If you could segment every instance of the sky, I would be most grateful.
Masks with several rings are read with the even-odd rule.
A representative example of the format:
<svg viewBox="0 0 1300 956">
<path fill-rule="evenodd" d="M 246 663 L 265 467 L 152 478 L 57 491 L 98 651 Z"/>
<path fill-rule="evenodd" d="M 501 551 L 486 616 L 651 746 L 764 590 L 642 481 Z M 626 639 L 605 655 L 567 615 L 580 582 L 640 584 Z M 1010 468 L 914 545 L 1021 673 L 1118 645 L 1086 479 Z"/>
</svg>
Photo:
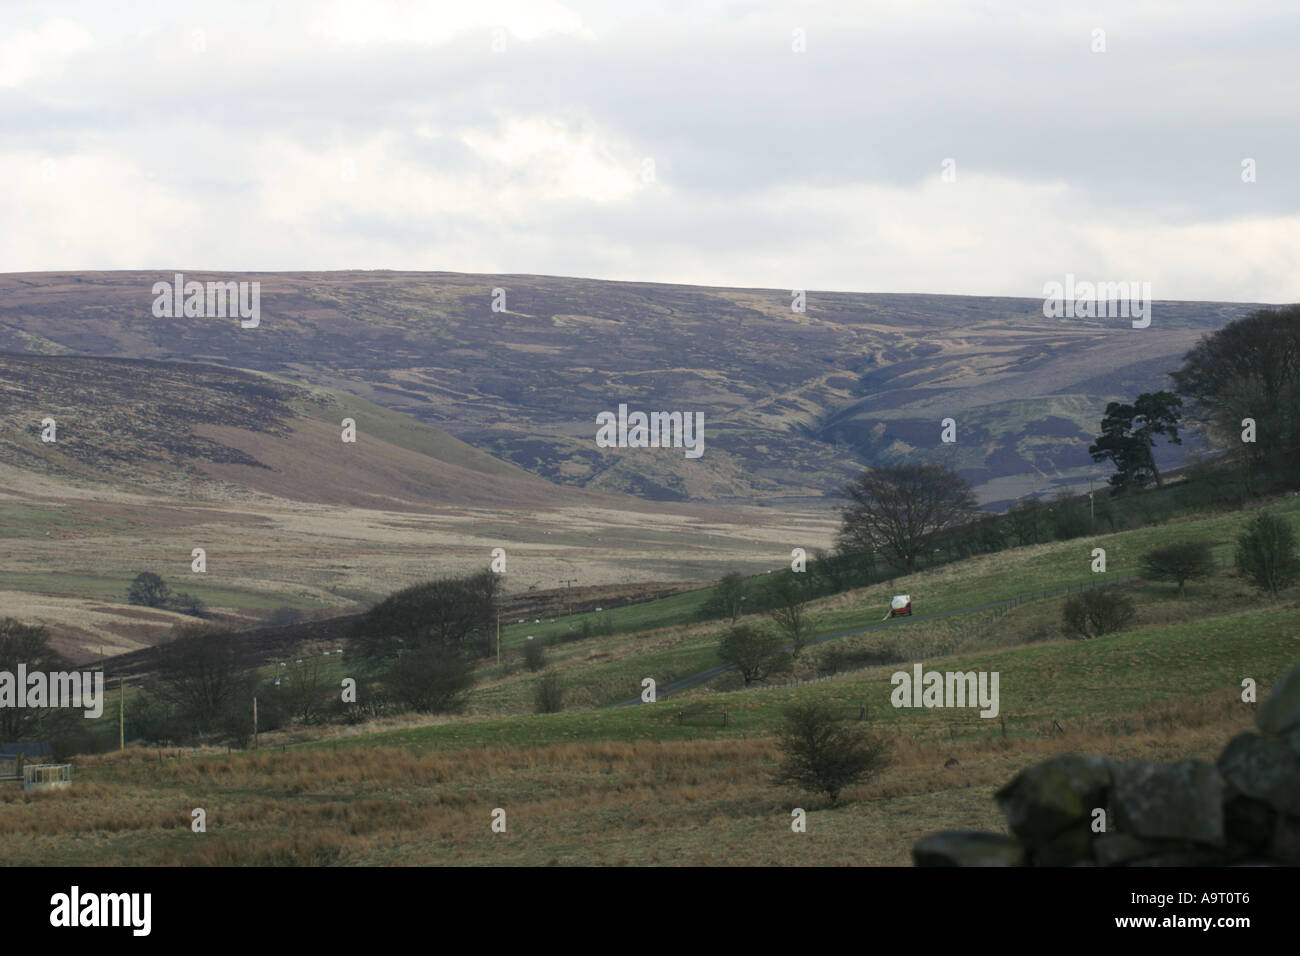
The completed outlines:
<svg viewBox="0 0 1300 956">
<path fill-rule="evenodd" d="M 789 2 L 480 0 L 464 3 L 363 0 L 307 2 L 7 2 L 0 16 L 0 272 L 114 269 L 246 271 L 380 269 L 536 274 L 780 289 L 1040 296 L 1050 280 L 1150 282 L 1154 299 L 1300 302 L 1300 4 L 1289 2 Z"/>
</svg>

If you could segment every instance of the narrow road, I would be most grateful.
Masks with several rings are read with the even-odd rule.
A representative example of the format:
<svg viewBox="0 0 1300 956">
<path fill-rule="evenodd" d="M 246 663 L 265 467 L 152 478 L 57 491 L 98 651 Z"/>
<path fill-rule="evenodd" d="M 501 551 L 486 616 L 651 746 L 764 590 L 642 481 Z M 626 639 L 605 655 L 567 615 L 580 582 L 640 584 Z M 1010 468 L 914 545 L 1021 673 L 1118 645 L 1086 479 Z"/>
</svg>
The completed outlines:
<svg viewBox="0 0 1300 956">
<path fill-rule="evenodd" d="M 1023 595 L 990 603 L 966 607 L 928 615 L 883 620 L 869 625 L 834 632 L 811 639 L 809 645 L 858 634 L 884 627 L 897 627 L 906 623 L 933 620 L 955 615 L 969 613 L 1037 600 L 1095 587 L 1106 586 L 1133 579 L 1138 575 L 1127 575 L 1092 584 L 1075 586 Z M 711 680 L 735 668 L 735 664 L 722 664 L 656 688 L 656 699 L 659 700 L 672 694 Z M 643 703 L 639 695 L 608 706 L 612 708 L 628 706 Z M 784 650 L 793 650 L 793 644 L 786 644 Z"/>
</svg>

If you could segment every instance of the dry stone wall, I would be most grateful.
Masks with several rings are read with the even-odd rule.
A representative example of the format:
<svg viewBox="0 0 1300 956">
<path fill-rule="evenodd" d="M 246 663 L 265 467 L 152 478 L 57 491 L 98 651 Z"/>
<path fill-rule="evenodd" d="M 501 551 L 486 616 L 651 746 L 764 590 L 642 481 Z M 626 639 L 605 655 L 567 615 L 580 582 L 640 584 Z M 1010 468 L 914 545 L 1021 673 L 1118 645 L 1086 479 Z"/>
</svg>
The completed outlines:
<svg viewBox="0 0 1300 956">
<path fill-rule="evenodd" d="M 912 849 L 917 866 L 1155 866 L 1300 865 L 1300 670 L 1298 666 L 1281 679 L 1255 713 L 1258 732 L 1243 733 L 1231 740 L 1214 765 L 1202 760 L 1186 760 L 1173 764 L 1116 761 L 1096 756 L 1063 755 L 1026 769 L 996 794 L 1012 834 L 949 830 L 923 838 Z"/>
</svg>

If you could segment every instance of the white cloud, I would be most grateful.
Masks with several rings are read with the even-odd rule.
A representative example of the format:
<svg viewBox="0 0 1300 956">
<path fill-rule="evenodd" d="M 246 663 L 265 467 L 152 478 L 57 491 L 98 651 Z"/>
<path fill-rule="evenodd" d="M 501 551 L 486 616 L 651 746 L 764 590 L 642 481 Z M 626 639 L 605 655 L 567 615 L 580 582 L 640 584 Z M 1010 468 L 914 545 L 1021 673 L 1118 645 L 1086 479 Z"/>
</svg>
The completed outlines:
<svg viewBox="0 0 1300 956">
<path fill-rule="evenodd" d="M 60 18 L 45 21 L 33 29 L 21 29 L 0 38 L 0 87 L 21 87 L 35 78 L 59 71 L 68 58 L 92 46 L 93 38 L 89 30 L 77 21 Z"/>
<path fill-rule="evenodd" d="M 454 0 L 331 0 L 320 11 L 309 29 L 335 42 L 354 45 L 385 44 L 440 45 L 473 31 L 488 31 L 499 27 L 518 40 L 529 42 L 550 34 L 588 35 L 579 16 L 569 8 L 552 0 L 476 0 L 472 4 Z"/>
<path fill-rule="evenodd" d="M 575 131 L 569 124 L 555 117 L 541 116 L 510 116 L 502 119 L 494 130 L 466 130 L 457 137 L 483 159 L 491 177 L 500 181 L 503 173 L 514 182 L 502 189 L 496 198 L 517 210 L 528 197 L 543 201 L 575 199 L 599 202 L 615 202 L 629 198 L 648 184 L 641 181 L 639 159 L 627 144 L 613 142 L 611 138 L 584 123 Z"/>
<path fill-rule="evenodd" d="M 490 0 L 477 4 L 399 2 L 142 2 L 134 18 L 90 2 L 63 4 L 74 15 L 54 20 L 35 4 L 0 39 L 0 174 L 17 187 L 0 193 L 0 269 L 190 266 L 217 269 L 399 268 L 521 272 L 793 288 L 1038 295 L 1044 280 L 1064 273 L 1150 280 L 1157 297 L 1300 300 L 1296 225 L 1300 217 L 1300 130 L 1291 120 L 1297 69 L 1288 42 L 1300 13 L 1272 3 L 1238 3 L 1229 19 L 1211 2 L 1097 3 L 1084 10 L 1009 2 L 875 3 Z M 1108 53 L 1087 52 L 1091 26 L 1107 28 Z M 1258 159 L 1259 183 L 1240 182 L 1240 159 Z M 508 31 L 507 55 L 490 53 L 491 29 Z M 941 183 L 939 162 L 956 157 L 958 182 Z M 790 30 L 807 30 L 808 53 L 790 51 Z M 642 182 L 642 160 L 654 158 L 658 181 Z"/>
<path fill-rule="evenodd" d="M 0 207 L 0 261 L 8 271 L 42 271 L 65 268 L 129 269 L 188 261 L 187 256 L 214 256 L 212 223 L 222 222 L 221 210 L 207 198 L 151 180 L 148 174 L 111 151 L 79 152 L 55 157 L 46 153 L 27 151 L 0 154 L 0 180 L 12 185 Z"/>
</svg>

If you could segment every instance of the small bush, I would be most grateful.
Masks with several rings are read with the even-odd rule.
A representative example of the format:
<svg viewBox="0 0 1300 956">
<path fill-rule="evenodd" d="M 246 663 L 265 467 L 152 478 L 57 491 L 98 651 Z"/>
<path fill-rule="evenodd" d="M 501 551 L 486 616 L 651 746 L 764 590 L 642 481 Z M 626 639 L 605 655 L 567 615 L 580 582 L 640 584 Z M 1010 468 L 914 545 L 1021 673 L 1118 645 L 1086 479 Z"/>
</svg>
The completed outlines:
<svg viewBox="0 0 1300 956">
<path fill-rule="evenodd" d="M 176 592 L 169 598 L 167 605 L 170 609 L 186 615 L 201 618 L 206 617 L 206 606 L 200 598 L 187 592 Z"/>
<path fill-rule="evenodd" d="M 580 631 L 572 632 L 584 639 L 594 636 L 609 636 L 615 633 L 614 621 L 607 614 L 600 613 L 583 617 Z"/>
<path fill-rule="evenodd" d="M 1067 636 L 1079 639 L 1088 639 L 1121 630 L 1135 618 L 1136 610 L 1131 600 L 1125 595 L 1110 588 L 1098 588 L 1086 591 L 1067 600 L 1063 611 L 1063 627 Z"/>
<path fill-rule="evenodd" d="M 547 671 L 538 681 L 535 692 L 535 712 L 541 714 L 548 714 L 560 712 L 563 708 L 564 694 L 564 688 L 559 676 L 555 671 Z"/>
<path fill-rule="evenodd" d="M 455 712 L 462 708 L 475 681 L 473 665 L 456 649 L 438 645 L 427 645 L 401 654 L 385 677 L 385 685 L 393 696 L 408 708 L 423 713 Z"/>
<path fill-rule="evenodd" d="M 381 718 L 397 711 L 390 697 L 372 683 L 358 687 L 358 695 L 356 703 L 345 703 L 339 695 L 333 699 L 327 711 L 328 721 L 352 725 L 359 724 L 367 720 Z"/>
<path fill-rule="evenodd" d="M 93 733 L 90 728 L 93 721 L 85 719 L 81 710 L 57 710 L 43 727 L 43 733 L 48 737 L 54 761 L 63 762 L 76 755 L 83 754 L 94 754 L 104 751 L 108 743 L 107 737 Z"/>
<path fill-rule="evenodd" d="M 173 742 L 173 709 L 168 703 L 147 692 L 139 692 L 124 711 L 124 735 L 128 741 L 139 740 L 152 745 L 161 745 Z"/>
<path fill-rule="evenodd" d="M 534 639 L 525 641 L 524 656 L 524 662 L 527 669 L 531 672 L 540 671 L 545 665 L 545 648 L 540 640 Z"/>
<path fill-rule="evenodd" d="M 778 785 L 792 784 L 810 792 L 827 794 L 833 806 L 843 789 L 876 774 L 889 764 L 888 748 L 882 739 L 865 734 L 836 717 L 822 704 L 793 705 L 785 711 L 786 720 L 778 744 L 785 757 L 772 782 Z"/>
<path fill-rule="evenodd" d="M 1238 539 L 1235 560 L 1238 571 L 1257 588 L 1276 598 L 1280 590 L 1300 580 L 1300 558 L 1296 554 L 1296 536 L 1290 524 L 1285 518 L 1261 511 L 1247 526 Z"/>
<path fill-rule="evenodd" d="M 1211 547 L 1208 542 L 1198 540 L 1176 543 L 1157 548 L 1144 554 L 1141 560 L 1141 572 L 1143 577 L 1151 580 L 1175 582 L 1178 586 L 1178 596 L 1183 596 L 1185 583 L 1190 579 L 1208 577 L 1213 570 L 1214 565 Z"/>
<path fill-rule="evenodd" d="M 160 576 L 152 572 L 141 572 L 133 580 L 128 590 L 128 603 L 135 605 L 154 607 L 162 607 L 166 605 L 170 595 L 169 588 Z"/>
<path fill-rule="evenodd" d="M 236 749 L 244 750 L 248 748 L 254 732 L 251 699 L 246 706 L 242 706 L 243 702 L 238 702 L 239 706 L 232 706 L 224 716 L 221 722 L 221 729 L 222 735 L 227 742 Z M 258 730 L 263 730 L 259 725 Z"/>
<path fill-rule="evenodd" d="M 1150 492 L 1136 496 L 1135 502 L 1139 513 L 1146 525 L 1160 525 L 1168 522 L 1174 513 L 1174 504 L 1165 494 L 1158 492 Z"/>
</svg>

